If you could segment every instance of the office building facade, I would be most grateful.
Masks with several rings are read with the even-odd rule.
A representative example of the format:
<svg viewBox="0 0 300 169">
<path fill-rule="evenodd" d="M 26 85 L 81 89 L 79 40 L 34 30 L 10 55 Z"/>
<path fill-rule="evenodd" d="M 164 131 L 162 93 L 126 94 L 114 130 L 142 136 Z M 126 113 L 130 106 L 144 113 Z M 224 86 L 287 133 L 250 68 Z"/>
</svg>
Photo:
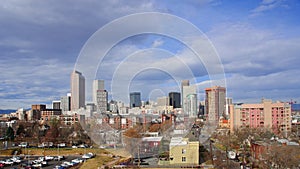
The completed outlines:
<svg viewBox="0 0 300 169">
<path fill-rule="evenodd" d="M 180 108 L 181 106 L 180 107 L 181 103 L 181 96 L 179 92 L 170 92 L 169 95 L 169 105 L 172 106 L 174 107 L 172 108 Z"/>
<path fill-rule="evenodd" d="M 72 110 L 71 109 L 71 93 L 68 93 L 67 96 L 62 96 L 60 102 L 61 100 L 61 102 L 60 106 L 62 111 L 64 112 Z"/>
<path fill-rule="evenodd" d="M 71 109 L 72 111 L 77 110 L 80 108 L 85 106 L 85 79 L 83 75 L 78 71 L 74 70 L 71 75 Z"/>
<path fill-rule="evenodd" d="M 189 86 L 189 80 L 182 80 L 181 85 L 181 107 L 183 107 L 183 102 L 184 98 L 182 97 L 184 97 L 183 88 L 185 86 Z"/>
<path fill-rule="evenodd" d="M 183 86 L 183 92 L 182 90 L 183 100 L 183 106 L 182 104 L 183 111 L 184 113 L 189 115 L 189 117 L 197 117 L 198 112 L 197 97 L 197 89 L 195 85 L 191 85 L 193 86 Z"/>
<path fill-rule="evenodd" d="M 97 112 L 101 113 L 105 113 L 108 109 L 108 92 L 105 90 L 97 90 L 97 103 L 96 101 Z"/>
<path fill-rule="evenodd" d="M 103 90 L 101 91 L 105 90 L 104 80 L 94 80 L 93 83 L 93 102 L 96 106 L 97 105 L 98 99 L 97 100 L 98 94 L 98 90 Z"/>
<path fill-rule="evenodd" d="M 131 93 L 130 94 L 130 108 L 139 107 L 141 106 L 141 93 L 139 92 L 133 92 Z"/>
<path fill-rule="evenodd" d="M 61 101 L 59 100 L 55 100 L 57 101 L 52 101 L 52 109 L 61 109 Z"/>
<path fill-rule="evenodd" d="M 218 123 L 220 117 L 225 113 L 226 97 L 226 89 L 223 87 L 217 86 L 213 86 L 215 87 L 207 88 L 205 90 L 206 95 L 205 98 L 205 104 L 206 108 L 207 118 L 209 122 Z"/>
</svg>

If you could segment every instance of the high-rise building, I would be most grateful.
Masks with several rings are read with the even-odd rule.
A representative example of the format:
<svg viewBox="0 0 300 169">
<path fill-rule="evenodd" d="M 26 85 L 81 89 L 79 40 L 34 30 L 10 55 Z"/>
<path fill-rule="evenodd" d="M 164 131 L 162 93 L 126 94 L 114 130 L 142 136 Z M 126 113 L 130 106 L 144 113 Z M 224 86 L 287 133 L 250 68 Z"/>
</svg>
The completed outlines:
<svg viewBox="0 0 300 169">
<path fill-rule="evenodd" d="M 226 101 L 225 110 L 225 114 L 224 114 L 226 119 L 228 119 L 230 115 L 231 111 L 230 113 L 230 105 L 233 104 L 232 99 L 233 98 L 228 98 L 227 96 Z"/>
<path fill-rule="evenodd" d="M 97 97 L 98 95 L 98 90 L 105 90 L 104 80 L 94 80 L 93 83 L 93 102 L 96 106 L 98 101 Z"/>
<path fill-rule="evenodd" d="M 183 111 L 184 113 L 189 115 L 189 117 L 197 117 L 198 112 L 197 97 L 197 92 L 196 85 L 191 85 L 193 86 L 183 86 L 183 92 L 182 90 L 183 100 L 183 106 L 182 104 Z"/>
<path fill-rule="evenodd" d="M 169 97 L 164 96 L 162 97 L 158 97 L 157 100 L 157 106 L 169 106 Z"/>
<path fill-rule="evenodd" d="M 61 109 L 61 101 L 59 100 L 54 100 L 56 101 L 52 101 L 52 109 Z"/>
<path fill-rule="evenodd" d="M 230 107 L 231 111 L 230 116 L 230 124 L 231 132 L 234 132 L 234 130 L 241 127 L 254 128 L 262 127 L 271 129 L 275 133 L 281 133 L 284 135 L 288 134 L 291 130 L 291 104 L 284 102 L 271 102 L 273 100 L 263 99 L 261 103 L 255 104 L 245 104 L 231 105 Z"/>
<path fill-rule="evenodd" d="M 170 92 L 169 95 L 169 105 L 172 106 L 174 107 L 172 108 L 180 108 L 181 106 L 180 107 L 181 103 L 181 97 L 179 92 Z"/>
<path fill-rule="evenodd" d="M 71 75 L 71 110 L 77 110 L 80 108 L 85 106 L 85 79 L 83 75 L 78 71 L 74 70 Z"/>
<path fill-rule="evenodd" d="M 130 108 L 136 107 L 140 107 L 141 105 L 141 93 L 139 92 L 134 92 L 130 93 Z"/>
<path fill-rule="evenodd" d="M 96 101 L 97 112 L 104 113 L 108 110 L 108 92 L 105 90 L 97 90 L 97 103 Z"/>
<path fill-rule="evenodd" d="M 205 101 L 201 101 L 199 104 L 199 116 L 204 116 L 205 112 L 205 108 L 204 104 L 205 106 Z"/>
<path fill-rule="evenodd" d="M 225 113 L 226 95 L 226 90 L 224 87 L 216 86 L 212 86 L 214 87 L 204 89 L 206 93 L 205 104 L 206 108 L 206 112 L 208 116 L 208 121 L 213 122 L 218 122 L 220 117 Z"/>
<path fill-rule="evenodd" d="M 189 80 L 182 80 L 181 85 L 181 107 L 183 107 L 183 99 L 184 101 L 183 97 L 184 95 L 183 90 L 183 86 L 189 86 Z"/>
<path fill-rule="evenodd" d="M 68 111 L 72 110 L 71 109 L 71 93 L 68 93 L 67 96 L 62 96 L 61 99 L 61 106 L 60 104 L 61 109 L 63 112 Z"/>
</svg>

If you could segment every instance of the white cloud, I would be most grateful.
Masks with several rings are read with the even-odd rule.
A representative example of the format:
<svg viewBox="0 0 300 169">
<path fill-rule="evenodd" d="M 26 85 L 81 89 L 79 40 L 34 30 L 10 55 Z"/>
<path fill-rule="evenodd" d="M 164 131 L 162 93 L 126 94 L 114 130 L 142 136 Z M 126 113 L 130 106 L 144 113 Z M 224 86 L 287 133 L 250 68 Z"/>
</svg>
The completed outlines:
<svg viewBox="0 0 300 169">
<path fill-rule="evenodd" d="M 268 11 L 274 9 L 278 7 L 282 4 L 283 0 L 262 0 L 262 1 L 259 6 L 252 10 L 251 13 L 252 13 L 251 16 L 255 16 L 260 14 L 266 11 Z"/>
<path fill-rule="evenodd" d="M 164 43 L 164 41 L 160 39 L 156 39 L 152 44 L 153 45 L 150 47 L 155 48 L 162 46 Z"/>
</svg>

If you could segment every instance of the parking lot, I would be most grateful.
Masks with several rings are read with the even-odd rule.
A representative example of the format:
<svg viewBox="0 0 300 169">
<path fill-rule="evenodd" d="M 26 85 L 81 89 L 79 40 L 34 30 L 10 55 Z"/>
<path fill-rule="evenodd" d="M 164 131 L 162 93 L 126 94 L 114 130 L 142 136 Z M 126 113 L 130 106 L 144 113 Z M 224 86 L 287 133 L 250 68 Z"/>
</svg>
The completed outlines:
<svg viewBox="0 0 300 169">
<path fill-rule="evenodd" d="M 15 159 L 11 159 L 14 157 L 0 157 L 0 163 L 4 165 L 5 166 L 1 168 L 7 168 L 11 169 L 12 168 L 25 168 L 23 169 L 39 168 L 52 169 L 56 167 L 59 169 L 69 168 L 73 166 L 80 165 L 78 164 L 82 163 L 90 158 L 93 158 L 93 156 L 88 156 L 90 155 L 86 154 L 82 156 L 79 155 L 75 156 L 66 156 L 62 158 L 62 159 L 57 156 L 27 156 L 25 157 L 15 156 Z M 17 162 L 16 158 L 17 159 L 19 160 Z"/>
</svg>

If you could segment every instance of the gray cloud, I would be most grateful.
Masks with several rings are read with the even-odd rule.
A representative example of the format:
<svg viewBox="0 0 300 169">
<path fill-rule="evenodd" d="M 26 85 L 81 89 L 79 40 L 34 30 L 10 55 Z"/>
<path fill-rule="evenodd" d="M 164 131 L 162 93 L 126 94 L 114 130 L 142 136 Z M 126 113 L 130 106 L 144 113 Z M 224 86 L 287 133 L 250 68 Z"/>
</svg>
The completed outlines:
<svg viewBox="0 0 300 169">
<path fill-rule="evenodd" d="M 263 97 L 280 100 L 299 99 L 299 95 L 300 93 L 297 87 L 300 82 L 300 80 L 294 76 L 299 73 L 299 67 L 300 61 L 298 58 L 298 54 L 300 51 L 300 39 L 296 36 L 292 37 L 279 35 L 276 30 L 263 30 L 251 27 L 250 25 L 238 24 L 228 24 L 217 28 L 210 32 L 209 34 L 218 51 L 221 56 L 227 76 L 228 94 L 237 101 L 259 101 L 259 98 Z"/>
</svg>

